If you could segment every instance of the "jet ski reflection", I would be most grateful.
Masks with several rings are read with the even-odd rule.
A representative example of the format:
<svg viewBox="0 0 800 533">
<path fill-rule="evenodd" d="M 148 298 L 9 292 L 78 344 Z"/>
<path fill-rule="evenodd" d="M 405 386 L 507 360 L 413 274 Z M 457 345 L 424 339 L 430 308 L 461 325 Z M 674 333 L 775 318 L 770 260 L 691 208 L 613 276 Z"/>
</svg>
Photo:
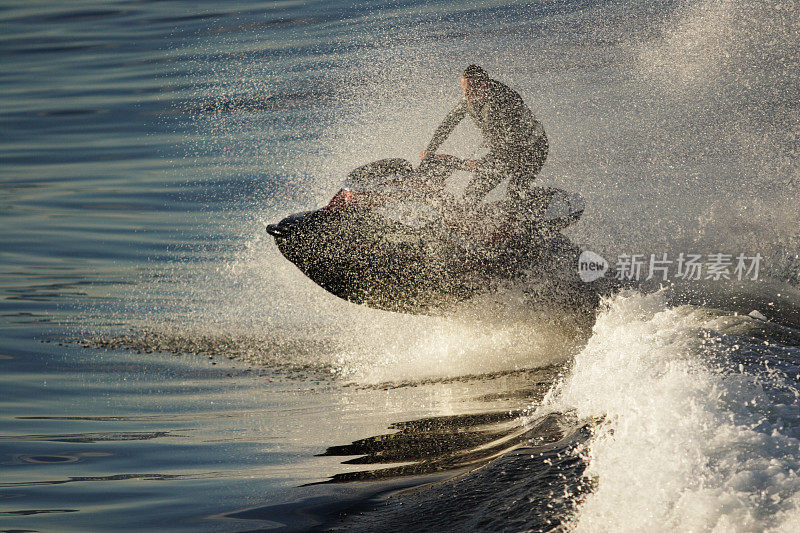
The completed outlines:
<svg viewBox="0 0 800 533">
<path fill-rule="evenodd" d="M 576 267 L 581 250 L 560 233 L 583 214 L 584 206 L 581 197 L 556 188 L 533 187 L 522 197 L 466 206 L 445 190 L 448 179 L 464 162 L 450 155 L 426 159 L 417 170 L 405 159 L 384 159 L 359 167 L 349 174 L 345 184 L 324 208 L 292 215 L 266 227 L 282 254 L 313 281 L 333 294 L 348 301 L 384 310 L 414 313 L 434 313 L 456 303 L 493 290 L 501 284 L 523 279 L 536 288 L 538 300 L 557 300 L 561 305 L 595 308 L 598 291 L 578 279 Z"/>
</svg>

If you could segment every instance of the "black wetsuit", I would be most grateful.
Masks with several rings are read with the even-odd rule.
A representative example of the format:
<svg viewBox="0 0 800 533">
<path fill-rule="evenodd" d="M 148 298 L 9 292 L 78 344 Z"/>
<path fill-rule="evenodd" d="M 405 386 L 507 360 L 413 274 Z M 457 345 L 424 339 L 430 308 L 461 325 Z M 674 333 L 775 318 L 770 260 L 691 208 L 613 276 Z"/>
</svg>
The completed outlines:
<svg viewBox="0 0 800 533">
<path fill-rule="evenodd" d="M 466 115 L 470 116 L 481 131 L 489 148 L 488 154 L 480 160 L 475 172 L 475 177 L 465 191 L 465 200 L 476 202 L 506 177 L 510 178 L 509 195 L 521 195 L 541 169 L 548 154 L 548 143 L 543 127 L 523 101 L 519 94 L 497 80 L 488 80 L 488 85 L 480 101 L 474 102 L 464 99 L 445 117 L 426 150 L 432 156 L 457 125 Z"/>
</svg>

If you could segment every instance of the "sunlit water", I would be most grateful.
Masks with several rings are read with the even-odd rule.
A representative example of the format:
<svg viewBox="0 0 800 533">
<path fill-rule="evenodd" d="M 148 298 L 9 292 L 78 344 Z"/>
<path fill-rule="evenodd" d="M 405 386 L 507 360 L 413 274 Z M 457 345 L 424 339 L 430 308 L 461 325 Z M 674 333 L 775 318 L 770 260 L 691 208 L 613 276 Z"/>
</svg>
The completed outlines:
<svg viewBox="0 0 800 533">
<path fill-rule="evenodd" d="M 696 2 L 644 3 L 420 4 L 169 3 L 129 2 L 65 4 L 6 3 L 2 9 L 0 141 L 0 308 L 1 312 L 0 521 L 4 529 L 79 531 L 135 529 L 242 530 L 272 526 L 422 530 L 689 530 L 796 531 L 800 526 L 800 468 L 798 243 L 800 54 L 796 2 Z M 569 238 L 609 258 L 622 253 L 760 253 L 764 258 L 759 282 L 692 285 L 619 294 L 602 304 L 593 327 L 578 317 L 530 306 L 525 285 L 503 287 L 442 317 L 400 315 L 354 306 L 327 294 L 282 259 L 263 225 L 327 201 L 351 167 L 384 157 L 414 158 L 458 94 L 458 73 L 471 61 L 518 89 L 546 127 L 552 149 L 540 181 L 583 194 L 589 207 Z M 469 157 L 481 139 L 465 124 L 442 150 Z M 378 495 L 435 480 L 429 488 L 373 499 Z"/>
</svg>

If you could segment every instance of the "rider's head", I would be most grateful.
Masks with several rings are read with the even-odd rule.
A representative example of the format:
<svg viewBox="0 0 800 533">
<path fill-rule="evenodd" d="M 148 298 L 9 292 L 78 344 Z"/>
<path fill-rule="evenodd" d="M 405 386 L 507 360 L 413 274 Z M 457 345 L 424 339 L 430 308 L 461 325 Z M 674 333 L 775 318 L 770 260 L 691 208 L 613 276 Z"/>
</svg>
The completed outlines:
<svg viewBox="0 0 800 533">
<path fill-rule="evenodd" d="M 466 68 L 461 78 L 461 85 L 464 96 L 467 100 L 479 100 L 488 83 L 489 78 L 485 70 L 478 65 L 472 64 Z"/>
</svg>

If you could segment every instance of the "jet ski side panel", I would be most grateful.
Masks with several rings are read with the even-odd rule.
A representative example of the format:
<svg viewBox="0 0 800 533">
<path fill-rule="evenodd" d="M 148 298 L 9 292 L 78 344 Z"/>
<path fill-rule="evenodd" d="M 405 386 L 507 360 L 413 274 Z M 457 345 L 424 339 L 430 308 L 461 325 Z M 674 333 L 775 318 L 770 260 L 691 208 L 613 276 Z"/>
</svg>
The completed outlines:
<svg viewBox="0 0 800 533">
<path fill-rule="evenodd" d="M 418 232 L 365 211 L 343 211 L 322 209 L 288 217 L 276 225 L 270 225 L 267 229 L 274 236 L 280 252 L 307 276 L 331 293 L 351 302 L 393 311 L 418 312 L 464 299 L 485 288 L 475 281 L 480 278 L 462 261 L 454 260 L 461 252 L 435 235 Z"/>
</svg>

